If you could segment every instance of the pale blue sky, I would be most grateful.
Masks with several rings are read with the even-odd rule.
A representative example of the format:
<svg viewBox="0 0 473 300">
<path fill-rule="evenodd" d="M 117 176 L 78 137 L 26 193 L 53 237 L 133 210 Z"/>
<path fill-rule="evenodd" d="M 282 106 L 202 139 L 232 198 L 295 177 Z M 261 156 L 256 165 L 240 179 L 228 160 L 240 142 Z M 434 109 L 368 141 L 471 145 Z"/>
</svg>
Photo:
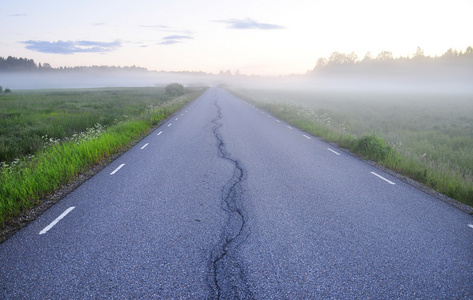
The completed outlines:
<svg viewBox="0 0 473 300">
<path fill-rule="evenodd" d="M 216 73 L 222 70 L 240 70 L 242 74 L 280 75 L 304 73 L 314 67 L 318 57 L 328 57 L 335 51 L 346 53 L 354 52 L 361 58 L 369 51 L 375 56 L 383 50 L 392 51 L 395 57 L 412 55 L 419 45 L 429 55 L 440 55 L 451 47 L 463 51 L 473 43 L 471 16 L 473 1 L 469 0 L 401 0 L 391 1 L 369 0 L 354 1 L 346 0 L 241 0 L 237 1 L 215 0 L 137 0 L 133 1 L 117 0 L 110 1 L 90 0 L 75 1 L 57 0 L 0 0 L 0 26 L 2 33 L 0 39 L 0 56 L 26 57 L 42 63 L 49 62 L 53 67 L 85 65 L 115 65 L 122 66 L 135 65 L 154 70 L 177 71 L 202 71 Z"/>
</svg>

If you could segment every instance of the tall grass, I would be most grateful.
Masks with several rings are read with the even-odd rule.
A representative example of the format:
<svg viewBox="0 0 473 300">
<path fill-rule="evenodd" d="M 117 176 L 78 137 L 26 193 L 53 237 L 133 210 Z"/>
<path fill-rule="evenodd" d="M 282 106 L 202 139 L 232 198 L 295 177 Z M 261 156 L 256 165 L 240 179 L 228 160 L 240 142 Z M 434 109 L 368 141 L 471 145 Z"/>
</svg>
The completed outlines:
<svg viewBox="0 0 473 300">
<path fill-rule="evenodd" d="M 61 90 L 24 91 L 0 95 L 0 161 L 10 162 L 19 157 L 31 154 L 43 148 L 46 141 L 40 137 L 47 136 L 54 139 L 63 139 L 92 127 L 97 123 L 108 127 L 120 121 L 139 116 L 150 107 L 157 107 L 170 101 L 173 97 L 165 92 L 164 88 L 116 88 L 112 89 L 83 89 Z"/>
<path fill-rule="evenodd" d="M 187 103 L 204 91 L 198 90 L 177 98 L 169 98 L 154 104 L 149 104 L 142 109 L 136 111 L 135 115 L 117 120 L 108 127 L 97 123 L 81 132 L 68 136 L 64 136 L 60 139 L 47 136 L 40 137 L 42 148 L 32 154 L 15 159 L 10 162 L 2 162 L 0 169 L 0 228 L 7 221 L 11 219 L 40 202 L 42 198 L 90 167 L 119 152 L 125 146 L 147 132 L 150 128 L 171 115 Z M 127 100 L 133 102 L 133 97 Z M 63 96 L 67 98 L 68 92 Z M 118 96 L 121 91 L 116 91 Z M 126 97 L 121 100 L 126 102 Z"/>
<path fill-rule="evenodd" d="M 346 148 L 359 155 L 409 177 L 463 203 L 473 206 L 473 100 L 471 96 L 418 94 L 414 95 L 402 94 L 379 94 L 303 92 L 285 91 L 239 90 L 238 95 L 305 131 Z"/>
</svg>

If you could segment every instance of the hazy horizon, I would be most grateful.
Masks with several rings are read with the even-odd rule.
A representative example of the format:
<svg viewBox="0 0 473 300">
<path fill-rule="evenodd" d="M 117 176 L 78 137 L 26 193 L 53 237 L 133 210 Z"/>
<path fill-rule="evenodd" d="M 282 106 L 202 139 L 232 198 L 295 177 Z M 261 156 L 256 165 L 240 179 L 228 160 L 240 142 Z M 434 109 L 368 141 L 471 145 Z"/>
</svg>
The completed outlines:
<svg viewBox="0 0 473 300">
<path fill-rule="evenodd" d="M 473 47 L 468 47 L 464 52 L 447 51 L 444 55 L 434 58 L 423 55 L 422 49 L 418 48 L 418 55 L 411 58 L 393 58 L 390 52 L 377 57 L 360 59 L 353 55 L 335 52 L 327 59 L 319 60 L 311 72 L 288 76 L 248 76 L 238 73 L 233 73 L 229 70 L 215 74 L 200 72 L 157 72 L 135 67 L 118 68 L 113 66 L 85 66 L 74 68 L 53 68 L 47 63 L 41 65 L 31 59 L 8 57 L 7 59 L 0 57 L 0 86 L 14 90 L 31 89 L 84 88 L 121 87 L 150 87 L 163 86 L 175 82 L 190 86 L 206 86 L 225 85 L 238 88 L 271 89 L 316 90 L 323 91 L 412 93 L 473 94 L 473 87 L 470 82 L 473 78 Z"/>
</svg>

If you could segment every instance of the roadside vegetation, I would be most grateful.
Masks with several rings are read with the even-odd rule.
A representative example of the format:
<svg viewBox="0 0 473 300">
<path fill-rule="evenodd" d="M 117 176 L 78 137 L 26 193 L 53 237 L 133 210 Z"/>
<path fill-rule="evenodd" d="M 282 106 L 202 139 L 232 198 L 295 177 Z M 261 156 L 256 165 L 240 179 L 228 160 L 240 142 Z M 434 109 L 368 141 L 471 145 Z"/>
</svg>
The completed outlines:
<svg viewBox="0 0 473 300">
<path fill-rule="evenodd" d="M 40 202 L 43 198 L 91 167 L 116 154 L 124 147 L 135 141 L 183 106 L 200 95 L 205 89 L 185 89 L 181 84 L 173 84 L 171 92 L 166 88 L 129 88 L 20 91 L 0 96 L 0 229 L 6 223 Z"/>
<path fill-rule="evenodd" d="M 0 94 L 5 93 L 5 94 L 13 92 L 12 91 L 10 88 L 5 88 L 4 90 L 2 86 L 0 86 Z"/>
<path fill-rule="evenodd" d="M 340 147 L 348 149 L 366 159 L 374 161 L 381 165 L 415 180 L 434 189 L 439 192 L 473 207 L 473 103 L 471 96 L 449 95 L 377 93 L 309 92 L 300 92 L 257 90 L 239 90 L 238 94 L 263 109 L 303 130 L 330 142 L 337 143 Z"/>
</svg>

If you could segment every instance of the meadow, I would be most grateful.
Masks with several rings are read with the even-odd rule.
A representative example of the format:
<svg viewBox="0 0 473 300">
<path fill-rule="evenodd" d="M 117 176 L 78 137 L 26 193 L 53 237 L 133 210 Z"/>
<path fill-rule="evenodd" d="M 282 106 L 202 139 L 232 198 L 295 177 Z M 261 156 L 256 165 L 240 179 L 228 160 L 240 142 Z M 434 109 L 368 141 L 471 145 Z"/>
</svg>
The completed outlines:
<svg viewBox="0 0 473 300">
<path fill-rule="evenodd" d="M 165 93 L 163 88 L 115 88 L 113 89 L 97 89 L 21 91 L 0 96 L 0 162 L 10 162 L 19 157 L 32 154 L 44 147 L 51 140 L 61 140 L 91 128 L 96 124 L 107 127 L 120 121 L 141 116 L 148 107 L 163 105 L 174 97 Z"/>
<path fill-rule="evenodd" d="M 405 175 L 446 195 L 469 205 L 473 206 L 473 96 L 448 94 L 404 93 L 313 91 L 275 91 L 255 90 L 238 90 L 238 94 L 290 123 L 327 141 L 336 143 L 367 159 L 374 161 L 401 174 Z"/>
<path fill-rule="evenodd" d="M 169 94 L 164 88 L 114 88 L 112 89 L 85 89 L 21 91 L 0 95 L 0 228 L 40 202 L 43 198 L 91 167 L 120 152 L 123 148 L 135 141 L 183 106 L 200 95 L 205 89 L 195 89 L 183 91 L 182 95 Z"/>
</svg>

